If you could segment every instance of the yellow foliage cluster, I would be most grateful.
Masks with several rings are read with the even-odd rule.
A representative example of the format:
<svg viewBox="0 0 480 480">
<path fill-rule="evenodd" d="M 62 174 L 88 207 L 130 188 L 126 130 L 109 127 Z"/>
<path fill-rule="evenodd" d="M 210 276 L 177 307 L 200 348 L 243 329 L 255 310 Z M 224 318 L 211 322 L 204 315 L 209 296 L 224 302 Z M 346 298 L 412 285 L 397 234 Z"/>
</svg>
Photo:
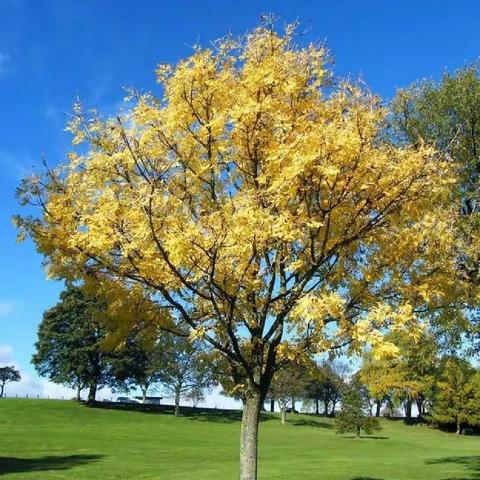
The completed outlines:
<svg viewBox="0 0 480 480">
<path fill-rule="evenodd" d="M 345 343 L 357 348 L 369 342 L 379 355 L 394 353 L 395 347 L 382 339 L 389 328 L 415 330 L 415 309 L 426 304 L 432 306 L 458 294 L 460 286 L 452 281 L 452 213 L 456 210 L 448 204 L 450 187 L 455 180 L 447 162 L 438 159 L 431 147 L 397 147 L 380 138 L 386 113 L 378 98 L 353 84 L 327 85 L 330 76 L 324 49 L 313 44 L 303 48 L 294 45 L 292 28 L 282 35 L 262 26 L 240 41 L 228 38 L 209 49 L 196 48 L 191 56 L 174 66 L 159 66 L 157 73 L 163 96 L 134 95 L 132 108 L 122 115 L 105 119 L 77 108 L 70 128 L 79 147 L 59 170 L 49 172 L 47 178 L 26 180 L 19 193 L 26 203 L 39 198 L 44 210 L 43 217 L 16 219 L 34 239 L 40 252 L 47 256 L 49 274 L 56 277 L 93 278 L 107 290 L 132 292 L 171 309 L 164 322 L 180 319 L 191 327 L 191 338 L 202 338 L 245 369 L 252 383 L 278 349 L 281 357 L 291 358 L 305 351 L 322 351 Z"/>
</svg>

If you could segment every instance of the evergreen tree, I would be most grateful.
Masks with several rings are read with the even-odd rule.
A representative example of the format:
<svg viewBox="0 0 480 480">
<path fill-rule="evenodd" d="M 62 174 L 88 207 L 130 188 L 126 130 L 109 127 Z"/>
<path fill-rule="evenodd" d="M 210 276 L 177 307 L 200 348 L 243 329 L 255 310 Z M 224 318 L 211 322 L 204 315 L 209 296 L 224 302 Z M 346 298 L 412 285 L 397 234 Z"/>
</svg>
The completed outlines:
<svg viewBox="0 0 480 480">
<path fill-rule="evenodd" d="M 346 390 L 342 398 L 342 408 L 335 418 L 335 431 L 340 434 L 351 432 L 355 434 L 356 438 L 360 438 L 362 431 L 369 435 L 370 434 L 381 429 L 378 418 L 372 416 L 367 413 L 369 409 L 368 404 L 364 396 L 360 390 L 358 382 L 353 382 Z"/>
</svg>

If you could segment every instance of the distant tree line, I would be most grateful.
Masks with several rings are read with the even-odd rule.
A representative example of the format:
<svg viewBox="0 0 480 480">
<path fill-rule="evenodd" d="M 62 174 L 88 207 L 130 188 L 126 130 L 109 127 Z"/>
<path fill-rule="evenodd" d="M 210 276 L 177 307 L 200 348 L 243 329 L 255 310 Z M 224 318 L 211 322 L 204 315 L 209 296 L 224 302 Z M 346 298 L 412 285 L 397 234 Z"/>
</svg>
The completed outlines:
<svg viewBox="0 0 480 480">
<path fill-rule="evenodd" d="M 180 401 L 182 397 L 197 403 L 214 383 L 211 372 L 205 359 L 206 351 L 200 341 L 190 341 L 187 335 L 176 336 L 150 328 L 134 328 L 117 342 L 115 332 L 110 331 L 104 317 L 105 309 L 104 300 L 88 293 L 81 286 L 70 286 L 60 294 L 60 302 L 45 312 L 38 329 L 38 339 L 35 345 L 36 350 L 31 361 L 39 374 L 53 382 L 76 389 L 76 398 L 80 400 L 81 390 L 88 389 L 87 402 L 94 403 L 98 388 L 109 387 L 115 392 L 129 393 L 140 389 L 144 402 L 149 391 L 161 391 L 174 397 L 176 414 L 180 413 Z"/>
</svg>

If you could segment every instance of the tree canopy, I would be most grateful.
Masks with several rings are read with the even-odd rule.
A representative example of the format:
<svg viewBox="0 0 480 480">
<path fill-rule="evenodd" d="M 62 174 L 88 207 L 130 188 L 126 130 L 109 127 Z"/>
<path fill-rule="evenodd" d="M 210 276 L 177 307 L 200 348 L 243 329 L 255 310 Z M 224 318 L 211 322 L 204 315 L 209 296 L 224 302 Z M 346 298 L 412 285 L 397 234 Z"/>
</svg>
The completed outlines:
<svg viewBox="0 0 480 480">
<path fill-rule="evenodd" d="M 107 384 L 109 371 L 107 367 L 108 355 L 105 350 L 104 345 L 106 330 L 101 318 L 105 306 L 103 302 L 97 298 L 87 295 L 81 287 L 70 286 L 60 294 L 60 300 L 56 305 L 45 312 L 38 329 L 38 339 L 35 345 L 36 351 L 32 358 L 32 362 L 39 375 L 46 377 L 56 383 L 64 384 L 77 389 L 78 399 L 82 388 L 89 388 L 88 400 L 94 402 L 97 388 Z"/>
<path fill-rule="evenodd" d="M 13 366 L 6 366 L 4 367 L 0 367 L 0 398 L 4 397 L 5 384 L 13 382 L 17 382 L 21 380 L 21 376 L 19 371 Z"/>
<path fill-rule="evenodd" d="M 62 166 L 25 180 L 19 190 L 20 202 L 41 206 L 41 215 L 15 218 L 23 235 L 31 234 L 39 251 L 46 256 L 49 276 L 94 280 L 100 292 L 122 294 L 126 303 L 143 302 L 155 311 L 154 317 L 167 329 L 179 320 L 189 326 L 190 338 L 208 342 L 228 363 L 244 399 L 241 451 L 241 479 L 255 479 L 259 411 L 275 371 L 283 362 L 309 353 L 350 346 L 353 350 L 368 342 L 377 356 L 397 349 L 382 337 L 388 328 L 414 330 L 422 307 L 448 303 L 462 286 L 451 280 L 450 270 L 457 268 L 450 250 L 452 244 L 450 186 L 454 180 L 449 163 L 438 159 L 430 146 L 396 146 L 381 139 L 387 112 L 377 97 L 346 81 L 332 86 L 324 48 L 314 43 L 304 47 L 295 43 L 294 26 L 279 34 L 269 25 L 263 25 L 238 40 L 228 36 L 208 48 L 195 47 L 191 56 L 172 66 L 162 65 L 156 70 L 162 97 L 133 93 L 127 111 L 107 119 L 76 104 L 70 128 L 76 147 Z"/>
</svg>

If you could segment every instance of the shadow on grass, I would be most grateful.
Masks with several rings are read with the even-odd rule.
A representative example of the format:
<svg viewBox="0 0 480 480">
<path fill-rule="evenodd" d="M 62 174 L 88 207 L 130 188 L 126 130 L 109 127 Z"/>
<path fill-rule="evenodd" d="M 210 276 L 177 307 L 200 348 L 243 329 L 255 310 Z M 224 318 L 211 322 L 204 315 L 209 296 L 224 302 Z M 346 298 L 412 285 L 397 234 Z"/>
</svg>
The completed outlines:
<svg viewBox="0 0 480 480">
<path fill-rule="evenodd" d="M 385 480 L 378 477 L 367 477 L 361 476 L 363 477 L 356 477 L 349 479 L 352 480 Z"/>
<path fill-rule="evenodd" d="M 385 480 L 378 477 L 366 477 L 362 476 L 360 477 L 354 477 L 349 480 Z"/>
<path fill-rule="evenodd" d="M 480 455 L 473 455 L 471 456 L 464 456 L 442 457 L 435 459 L 428 460 L 425 462 L 429 465 L 443 465 L 454 464 L 461 465 L 471 473 L 461 474 L 461 476 L 449 477 L 442 480 L 480 480 Z"/>
<path fill-rule="evenodd" d="M 299 426 L 304 426 L 322 428 L 331 430 L 334 426 L 330 423 L 319 421 L 308 419 L 296 419 L 298 420 L 287 419 L 287 421 L 290 425 Z"/>
<path fill-rule="evenodd" d="M 351 435 L 349 436 L 343 436 L 343 438 L 355 439 L 364 441 L 365 440 L 388 440 L 389 438 L 390 437 L 382 436 L 362 436 L 358 437 Z"/>
<path fill-rule="evenodd" d="M 81 465 L 83 465 L 97 461 L 104 457 L 103 455 L 85 454 L 80 454 L 76 455 L 48 456 L 33 458 L 5 457 L 0 457 L 0 475 L 12 473 L 32 472 L 54 470 L 66 470 Z"/>
<path fill-rule="evenodd" d="M 217 423 L 231 423 L 240 422 L 242 417 L 242 410 L 227 410 L 211 408 L 198 408 L 186 406 L 181 406 L 180 411 L 181 417 L 201 421 Z M 174 406 L 170 405 L 133 404 L 127 404 L 112 402 L 97 402 L 94 404 L 86 406 L 89 408 L 96 408 L 122 411 L 137 412 L 147 414 L 153 414 L 174 415 Z M 269 413 L 263 412 L 259 420 L 262 422 L 277 418 Z"/>
</svg>

